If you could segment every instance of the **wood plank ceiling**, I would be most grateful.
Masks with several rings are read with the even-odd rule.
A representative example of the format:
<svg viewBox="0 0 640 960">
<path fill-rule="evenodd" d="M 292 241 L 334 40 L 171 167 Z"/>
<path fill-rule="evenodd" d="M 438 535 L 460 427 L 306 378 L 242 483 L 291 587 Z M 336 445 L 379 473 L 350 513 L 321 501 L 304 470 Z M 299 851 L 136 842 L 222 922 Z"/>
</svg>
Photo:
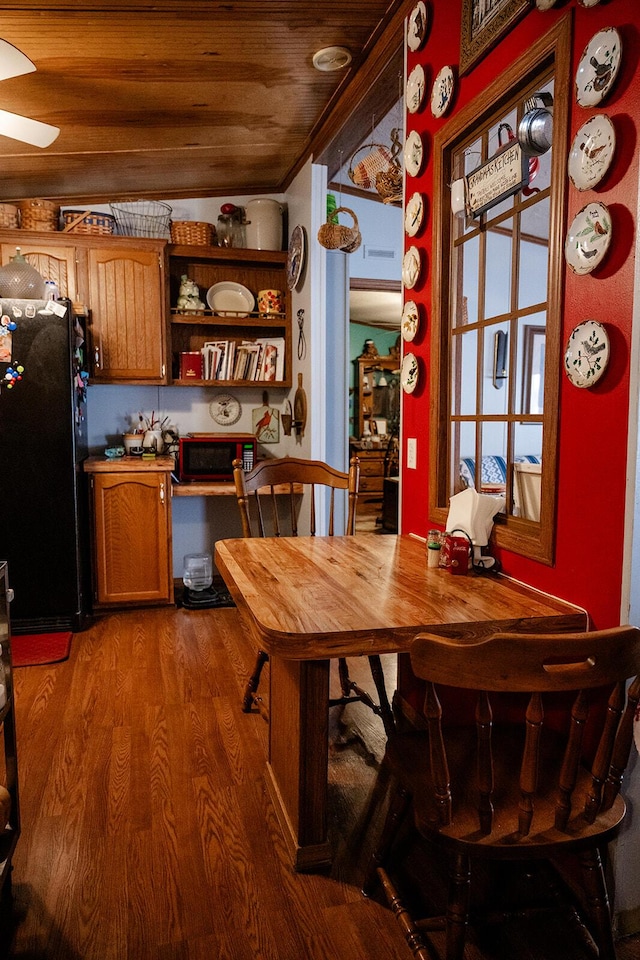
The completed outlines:
<svg viewBox="0 0 640 960">
<path fill-rule="evenodd" d="M 0 82 L 0 108 L 61 127 L 60 137 L 45 150 L 0 136 L 0 201 L 36 197 L 85 202 L 120 198 L 226 196 L 283 192 L 309 156 L 328 164 L 330 179 L 343 159 L 367 137 L 374 113 L 379 119 L 397 98 L 402 58 L 403 19 L 412 6 L 404 0 L 193 0 L 32 0 L 28 2 L 4 2 L 0 18 L 0 35 L 33 60 L 37 72 Z M 346 46 L 354 57 L 350 67 L 339 72 L 321 73 L 312 66 L 313 52 L 331 45 Z"/>
</svg>

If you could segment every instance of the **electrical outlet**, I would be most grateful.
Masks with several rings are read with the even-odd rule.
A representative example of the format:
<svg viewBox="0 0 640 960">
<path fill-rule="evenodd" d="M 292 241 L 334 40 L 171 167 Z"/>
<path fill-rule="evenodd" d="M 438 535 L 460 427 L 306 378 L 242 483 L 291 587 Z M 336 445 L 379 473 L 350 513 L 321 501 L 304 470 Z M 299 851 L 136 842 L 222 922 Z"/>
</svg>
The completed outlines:
<svg viewBox="0 0 640 960">
<path fill-rule="evenodd" d="M 417 469 L 417 438 L 407 438 L 406 463 L 408 469 Z"/>
</svg>

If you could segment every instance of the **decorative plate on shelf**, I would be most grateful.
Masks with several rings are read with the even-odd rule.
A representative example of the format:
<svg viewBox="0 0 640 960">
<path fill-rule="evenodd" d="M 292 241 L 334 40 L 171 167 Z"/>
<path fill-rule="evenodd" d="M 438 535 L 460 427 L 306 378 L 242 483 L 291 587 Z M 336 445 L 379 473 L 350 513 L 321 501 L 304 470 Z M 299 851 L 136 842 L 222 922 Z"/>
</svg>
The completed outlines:
<svg viewBox="0 0 640 960">
<path fill-rule="evenodd" d="M 305 259 L 305 248 L 306 250 L 304 228 L 300 225 L 296 225 L 292 232 L 289 244 L 286 269 L 287 275 L 287 284 L 289 289 L 292 290 L 296 288 L 303 270 Z"/>
<path fill-rule="evenodd" d="M 238 400 L 230 394 L 220 394 L 211 401 L 209 407 L 209 411 L 212 418 L 218 425 L 233 425 L 239 421 L 241 414 L 241 406 Z"/>
<path fill-rule="evenodd" d="M 422 105 L 425 92 L 426 84 L 425 74 L 422 65 L 418 64 L 412 70 L 407 80 L 406 89 L 406 107 L 409 113 L 416 113 Z"/>
<path fill-rule="evenodd" d="M 588 8 L 592 7 L 598 4 L 601 0 L 578 0 L 578 5 Z"/>
<path fill-rule="evenodd" d="M 425 197 L 419 192 L 415 192 L 410 198 L 406 205 L 404 222 L 406 234 L 411 237 L 416 235 L 423 225 L 425 213 Z"/>
<path fill-rule="evenodd" d="M 230 316 L 245 317 L 254 309 L 255 303 L 254 295 L 245 286 L 233 281 L 222 281 L 209 288 L 206 295 L 207 303 L 212 311 L 221 316 Z"/>
<path fill-rule="evenodd" d="M 413 288 L 419 279 L 421 270 L 421 263 L 420 252 L 417 247 L 411 246 L 404 255 L 402 266 L 402 279 L 406 288 Z"/>
<path fill-rule="evenodd" d="M 401 332 L 403 340 L 410 342 L 414 340 L 420 323 L 420 314 L 418 306 L 413 300 L 409 300 L 404 305 L 401 323 Z"/>
<path fill-rule="evenodd" d="M 454 75 L 452 67 L 446 66 L 440 70 L 435 79 L 432 89 L 430 106 L 433 117 L 440 118 L 445 114 L 451 105 L 454 89 Z"/>
<path fill-rule="evenodd" d="M 583 124 L 576 134 L 568 157 L 568 173 L 572 183 L 580 191 L 593 188 L 603 179 L 609 168 L 614 155 L 616 143 L 615 129 L 611 120 L 605 113 L 593 116 Z"/>
<path fill-rule="evenodd" d="M 565 372 L 571 383 L 580 388 L 589 387 L 596 383 L 603 374 L 607 366 L 609 359 L 610 348 L 608 335 L 604 326 L 597 321 L 590 319 L 584 321 L 576 326 L 569 337 L 564 358 Z"/>
<path fill-rule="evenodd" d="M 418 383 L 419 375 L 418 361 L 413 353 L 407 353 L 403 359 L 401 369 L 401 384 L 404 391 L 409 394 L 413 393 Z"/>
<path fill-rule="evenodd" d="M 419 0 L 410 14 L 407 26 L 407 46 L 413 53 L 421 47 L 425 40 L 428 28 L 428 12 L 425 4 L 423 0 Z"/>
<path fill-rule="evenodd" d="M 536 0 L 536 5 L 537 9 L 544 11 L 551 9 L 555 4 L 558 0 Z"/>
<path fill-rule="evenodd" d="M 417 131 L 413 130 L 408 135 L 405 142 L 404 151 L 404 159 L 405 169 L 408 174 L 415 177 L 420 173 L 422 166 L 424 156 L 423 141 L 421 136 Z"/>
<path fill-rule="evenodd" d="M 590 40 L 583 53 L 579 63 L 575 79 L 577 104 L 584 107 L 596 106 L 607 96 L 615 80 L 621 63 L 622 48 L 620 35 L 613 26 L 597 32 Z"/>
<path fill-rule="evenodd" d="M 581 275 L 591 273 L 602 261 L 610 245 L 612 229 L 611 218 L 608 208 L 603 203 L 595 202 L 583 207 L 576 216 L 569 228 L 565 243 L 565 259 L 574 273 Z"/>
</svg>

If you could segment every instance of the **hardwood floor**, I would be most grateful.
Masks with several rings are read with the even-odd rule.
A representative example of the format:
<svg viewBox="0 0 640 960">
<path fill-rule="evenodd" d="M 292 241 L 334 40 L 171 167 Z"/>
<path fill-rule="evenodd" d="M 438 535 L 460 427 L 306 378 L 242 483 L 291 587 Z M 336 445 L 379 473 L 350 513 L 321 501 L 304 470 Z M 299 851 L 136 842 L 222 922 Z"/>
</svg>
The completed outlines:
<svg viewBox="0 0 640 960">
<path fill-rule="evenodd" d="M 15 670 L 22 822 L 22 833 L 13 863 L 14 929 L 5 926 L 5 956 L 25 960 L 329 960 L 409 960 L 411 954 L 389 909 L 376 899 L 364 900 L 359 888 L 366 854 L 366 801 L 384 745 L 382 723 L 359 704 L 347 708 L 344 727 L 333 716 L 330 769 L 331 833 L 336 858 L 330 874 L 300 875 L 290 869 L 262 777 L 269 728 L 260 716 L 241 713 L 240 694 L 254 654 L 242 634 L 235 609 L 189 611 L 173 608 L 110 614 L 74 638 L 68 662 Z M 548 938 L 538 954 L 528 940 L 525 947 L 515 936 L 507 947 L 469 947 L 468 960 L 583 960 L 578 945 Z M 638 958 L 638 939 L 619 944 L 620 960 Z"/>
</svg>

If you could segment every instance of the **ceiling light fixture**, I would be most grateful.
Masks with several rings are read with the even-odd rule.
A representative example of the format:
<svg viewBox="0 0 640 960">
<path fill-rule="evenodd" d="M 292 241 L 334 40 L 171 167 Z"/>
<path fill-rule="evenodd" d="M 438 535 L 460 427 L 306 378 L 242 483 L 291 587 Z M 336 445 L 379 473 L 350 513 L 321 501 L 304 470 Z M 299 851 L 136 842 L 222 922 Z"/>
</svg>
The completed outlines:
<svg viewBox="0 0 640 960">
<path fill-rule="evenodd" d="M 322 72 L 332 72 L 346 68 L 352 62 L 352 56 L 350 52 L 347 48 L 339 46 L 328 46 L 317 51 L 313 56 L 313 64 L 316 69 Z"/>
</svg>

